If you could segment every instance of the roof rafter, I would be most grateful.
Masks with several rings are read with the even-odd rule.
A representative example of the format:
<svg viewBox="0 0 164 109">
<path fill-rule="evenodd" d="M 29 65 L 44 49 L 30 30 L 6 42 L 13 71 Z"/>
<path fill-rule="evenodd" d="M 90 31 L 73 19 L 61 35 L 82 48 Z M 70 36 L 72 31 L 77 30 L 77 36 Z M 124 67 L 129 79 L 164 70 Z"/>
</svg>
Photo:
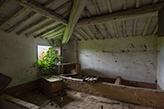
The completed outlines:
<svg viewBox="0 0 164 109">
<path fill-rule="evenodd" d="M 68 24 L 66 27 L 66 30 L 65 30 L 63 38 L 62 43 L 67 43 L 69 40 L 71 36 L 75 26 L 77 23 L 81 14 L 81 13 L 83 10 L 85 6 L 86 2 L 86 0 L 74 0 L 74 1 L 71 11 Z"/>
<path fill-rule="evenodd" d="M 142 7 L 137 9 L 128 10 L 120 12 L 118 12 L 111 14 L 104 15 L 98 16 L 87 18 L 82 19 L 77 23 L 77 27 L 79 27 L 89 25 L 101 24 L 103 23 L 117 21 L 123 20 L 132 19 L 143 17 L 150 16 L 154 16 L 158 15 L 158 10 L 159 10 L 163 7 L 164 3 L 159 3 L 161 4 L 156 4 L 149 6 Z"/>
<path fill-rule="evenodd" d="M 60 15 L 56 13 L 51 11 L 38 3 L 36 1 L 32 0 L 11 0 L 14 1 L 19 4 L 25 7 L 25 8 L 29 8 L 31 10 L 40 14 L 53 20 L 59 21 L 60 22 L 64 24 L 65 26 L 67 24 L 67 20 L 63 17 Z"/>
<path fill-rule="evenodd" d="M 151 17 L 148 17 L 146 23 L 142 32 L 142 36 L 145 36 L 149 27 L 151 19 L 152 19 L 152 15 Z"/>
</svg>

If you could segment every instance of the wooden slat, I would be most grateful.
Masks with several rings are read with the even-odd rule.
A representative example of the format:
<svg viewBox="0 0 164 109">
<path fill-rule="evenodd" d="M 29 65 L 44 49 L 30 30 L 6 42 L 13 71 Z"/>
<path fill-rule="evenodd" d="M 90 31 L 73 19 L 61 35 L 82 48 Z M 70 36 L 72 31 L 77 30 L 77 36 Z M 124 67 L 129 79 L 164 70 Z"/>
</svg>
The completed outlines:
<svg viewBox="0 0 164 109">
<path fill-rule="evenodd" d="M 135 9 L 128 10 L 120 12 L 118 12 L 111 14 L 104 15 L 98 16 L 87 18 L 82 19 L 77 23 L 77 27 L 85 26 L 90 25 L 100 24 L 109 22 L 118 21 L 126 20 L 131 19 L 139 18 L 141 17 L 154 16 L 158 15 L 158 10 L 159 10 L 163 7 L 164 3 L 159 3 L 161 4 L 156 4 L 152 5 L 139 8 Z"/>
<path fill-rule="evenodd" d="M 96 38 L 93 32 L 91 31 L 89 27 L 85 26 L 84 27 L 89 33 L 89 34 L 93 35 L 91 36 L 98 40 L 97 36 Z"/>
<path fill-rule="evenodd" d="M 74 30 L 73 34 L 77 37 L 81 39 L 82 40 L 88 40 L 86 39 L 76 31 Z"/>
<path fill-rule="evenodd" d="M 119 38 L 115 24 L 115 22 L 112 22 L 112 25 L 116 38 Z"/>
<path fill-rule="evenodd" d="M 136 31 L 137 19 L 134 19 L 133 22 L 133 31 L 132 36 L 135 36 Z"/>
<path fill-rule="evenodd" d="M 38 3 L 36 1 L 32 0 L 12 0 L 19 4 L 25 7 L 30 9 L 31 10 L 41 14 L 42 15 L 49 18 L 54 20 L 57 21 L 58 21 L 64 24 L 65 26 L 67 24 L 67 20 L 65 18 L 58 14 L 51 11 Z"/>
<path fill-rule="evenodd" d="M 145 36 L 149 27 L 150 23 L 152 17 L 148 17 L 145 25 L 142 32 L 142 36 Z"/>
<path fill-rule="evenodd" d="M 78 28 L 87 38 L 92 40 L 88 34 L 81 28 Z"/>
<path fill-rule="evenodd" d="M 110 13 L 114 12 L 112 10 L 111 4 L 111 0 L 105 0 L 109 13 Z"/>
<path fill-rule="evenodd" d="M 48 8 L 49 7 L 56 3 L 56 2 L 60 0 L 48 0 L 44 5 L 44 7 Z"/>
<path fill-rule="evenodd" d="M 63 4 L 59 7 L 54 10 L 54 12 L 58 13 L 59 11 L 65 8 L 70 6 L 72 3 L 72 1 L 67 1 L 67 2 Z"/>
<path fill-rule="evenodd" d="M 61 24 L 60 24 L 58 25 L 57 25 L 49 29 L 44 31 L 39 34 L 34 36 L 34 38 L 41 37 L 45 37 L 45 36 L 50 34 L 59 29 L 63 28 L 65 26 Z"/>
<path fill-rule="evenodd" d="M 1 22 L 0 23 L 0 27 L 7 23 L 16 17 L 26 9 L 27 8 L 20 7 L 19 8 L 15 10 L 6 18 Z"/>
<path fill-rule="evenodd" d="M 123 29 L 123 36 L 126 37 L 126 32 L 125 21 L 122 21 Z"/>
<path fill-rule="evenodd" d="M 55 38 L 62 37 L 64 33 L 62 32 L 60 33 L 59 33 L 51 37 L 46 38 L 49 40 Z"/>
<path fill-rule="evenodd" d="M 126 10 L 126 0 L 121 0 L 122 6 L 123 9 Z"/>
<path fill-rule="evenodd" d="M 157 24 L 152 34 L 152 35 L 156 35 L 156 34 L 158 30 L 158 24 Z"/>
<path fill-rule="evenodd" d="M 19 27 L 25 22 L 35 15 L 35 12 L 31 12 L 33 13 L 29 13 L 28 15 L 18 22 L 13 26 L 10 28 L 4 31 L 9 32 L 10 32 L 14 30 Z"/>
<path fill-rule="evenodd" d="M 74 0 L 73 7 L 72 7 L 69 19 L 68 25 L 66 27 L 66 31 L 65 29 L 64 36 L 62 42 L 63 43 L 67 43 L 69 40 L 71 36 L 75 26 L 78 21 L 82 11 L 83 11 L 84 8 L 86 3 L 86 0 Z"/>
<path fill-rule="evenodd" d="M 92 26 L 94 30 L 99 37 L 99 39 L 104 39 L 103 35 L 101 33 L 97 27 L 98 26 L 94 25 Z"/>
<path fill-rule="evenodd" d="M 0 10 L 10 1 L 8 0 L 0 0 Z"/>
<path fill-rule="evenodd" d="M 65 27 L 61 29 L 50 34 L 45 37 L 42 38 L 48 38 L 48 39 L 53 37 L 53 39 L 55 35 L 56 36 L 58 34 L 62 33 L 62 35 L 64 30 L 65 30 Z"/>
<path fill-rule="evenodd" d="M 100 15 L 101 15 L 100 9 L 99 9 L 97 5 L 98 5 L 97 2 L 97 0 L 92 0 L 92 1 L 94 5 L 94 7 L 95 9 L 99 16 Z"/>
<path fill-rule="evenodd" d="M 28 25 L 17 32 L 15 33 L 19 35 L 19 34 L 23 33 L 23 32 L 28 30 L 29 29 L 33 27 L 34 28 L 39 24 L 48 19 L 45 17 L 41 17 L 40 19 L 35 22 L 34 22 L 29 25 Z"/>
<path fill-rule="evenodd" d="M 110 38 L 112 38 L 111 35 L 108 30 L 107 26 L 104 24 L 102 26 L 104 31 L 105 31 L 107 36 Z"/>
<path fill-rule="evenodd" d="M 139 8 L 140 6 L 140 0 L 136 0 L 136 8 Z"/>
</svg>

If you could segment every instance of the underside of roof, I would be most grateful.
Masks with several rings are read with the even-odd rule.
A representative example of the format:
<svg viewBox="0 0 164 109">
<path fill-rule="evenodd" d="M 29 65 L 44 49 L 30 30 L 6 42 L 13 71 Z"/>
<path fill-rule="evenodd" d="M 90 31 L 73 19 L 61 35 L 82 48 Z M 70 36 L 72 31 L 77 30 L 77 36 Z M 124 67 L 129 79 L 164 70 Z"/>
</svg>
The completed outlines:
<svg viewBox="0 0 164 109">
<path fill-rule="evenodd" d="M 137 36 L 146 36 L 153 35 L 157 34 L 158 28 L 158 7 L 164 5 L 154 6 L 157 4 L 162 4 L 163 0 L 86 0 L 85 5 L 78 19 L 77 23 L 73 29 L 73 33 L 71 35 L 70 40 L 90 40 L 97 39 L 95 40 L 110 38 L 115 38 Z M 63 38 L 67 25 L 70 21 L 70 14 L 75 0 L 17 0 L 0 0 L 0 29 L 6 32 L 14 32 L 19 35 L 20 34 L 24 34 L 28 37 L 36 37 L 34 38 L 40 37 L 49 40 L 53 40 Z M 153 10 L 148 6 L 153 6 L 154 5 Z M 27 4 L 29 2 L 35 5 Z M 141 8 L 143 8 L 143 12 L 142 14 Z M 151 11 L 148 12 L 149 7 Z M 103 20 L 96 20 L 100 18 Z"/>
</svg>

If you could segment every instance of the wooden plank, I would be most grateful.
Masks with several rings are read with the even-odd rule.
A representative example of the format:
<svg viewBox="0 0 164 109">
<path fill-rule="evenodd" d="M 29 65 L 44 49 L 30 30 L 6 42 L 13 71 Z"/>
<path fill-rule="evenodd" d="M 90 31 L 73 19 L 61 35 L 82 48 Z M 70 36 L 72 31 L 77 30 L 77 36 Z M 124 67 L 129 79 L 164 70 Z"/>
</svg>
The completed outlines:
<svg viewBox="0 0 164 109">
<path fill-rule="evenodd" d="M 121 0 L 122 6 L 123 9 L 126 10 L 126 0 Z"/>
<path fill-rule="evenodd" d="M 125 20 L 138 18 L 150 16 L 154 16 L 158 15 L 158 10 L 160 10 L 164 4 L 164 3 L 158 3 L 160 4 L 156 4 L 152 5 L 139 8 L 135 9 L 128 10 L 114 13 L 110 14 L 109 14 L 98 16 L 87 18 L 82 19 L 77 23 L 77 27 L 85 26 L 90 25 L 100 24 L 110 22 L 117 21 L 121 21 Z"/>
<path fill-rule="evenodd" d="M 126 37 L 126 32 L 125 21 L 122 21 L 123 29 L 122 27 L 123 31 L 123 36 Z"/>
<path fill-rule="evenodd" d="M 98 40 L 98 38 L 96 38 L 94 34 L 91 30 L 89 30 L 91 29 L 86 26 L 83 27 L 89 32 L 90 35 L 91 33 L 92 37 Z"/>
<path fill-rule="evenodd" d="M 38 3 L 36 1 L 32 0 L 12 0 L 19 4 L 25 7 L 25 8 L 29 8 L 31 10 L 40 14 L 53 20 L 58 21 L 64 24 L 65 26 L 67 24 L 67 20 L 65 18 L 58 14 L 51 11 Z"/>
<path fill-rule="evenodd" d="M 100 39 L 104 39 L 103 35 L 101 33 L 97 27 L 98 26 L 94 25 L 92 26 L 94 30 L 99 37 Z"/>
<path fill-rule="evenodd" d="M 76 31 L 74 30 L 73 34 L 77 37 L 81 39 L 82 40 L 88 40 L 86 39 Z"/>
<path fill-rule="evenodd" d="M 34 28 L 39 24 L 48 19 L 45 17 L 41 17 L 40 19 L 35 22 L 32 23 L 23 28 L 17 32 L 15 33 L 19 35 L 19 34 L 23 33 L 23 32 L 28 30 L 29 29 L 33 27 Z"/>
<path fill-rule="evenodd" d="M 92 40 L 89 36 L 82 28 L 78 28 L 87 38 Z"/>
<path fill-rule="evenodd" d="M 115 84 L 116 85 L 121 85 L 121 77 L 119 75 L 116 79 Z"/>
<path fill-rule="evenodd" d="M 111 35 L 108 30 L 107 26 L 104 24 L 103 23 L 103 28 L 106 33 L 106 35 L 110 38 L 112 38 Z"/>
<path fill-rule="evenodd" d="M 16 17 L 26 9 L 27 8 L 20 7 L 19 8 L 15 10 L 6 18 L 1 22 L 0 23 L 0 27 L 7 23 Z"/>
<path fill-rule="evenodd" d="M 4 31 L 9 32 L 10 32 L 21 26 L 21 25 L 32 17 L 37 13 L 33 12 L 31 13 L 30 13 L 25 17 L 14 25 L 10 28 Z"/>
<path fill-rule="evenodd" d="M 140 6 L 140 0 L 136 0 L 136 8 L 139 8 Z"/>
<path fill-rule="evenodd" d="M 111 4 L 111 0 L 105 0 L 109 13 L 110 13 L 114 12 L 112 10 Z"/>
<path fill-rule="evenodd" d="M 98 7 L 97 1 L 96 0 L 92 0 L 92 1 L 94 5 L 94 7 L 95 9 L 99 16 L 100 15 L 101 15 L 100 9 Z"/>
<path fill-rule="evenodd" d="M 54 10 L 54 12 L 58 13 L 59 11 L 65 8 L 70 6 L 72 3 L 72 1 L 67 1 L 67 2 L 63 4 L 59 7 Z"/>
<path fill-rule="evenodd" d="M 49 34 L 44 37 L 41 38 L 49 38 L 54 36 L 60 33 L 64 33 L 63 32 L 65 29 L 65 27 L 64 27 L 56 31 L 54 31 L 54 32 Z"/>
<path fill-rule="evenodd" d="M 158 18 L 158 37 L 163 37 L 164 35 L 164 19 L 163 21 L 164 17 L 164 7 L 159 11 Z"/>
<path fill-rule="evenodd" d="M 72 7 L 69 19 L 68 25 L 66 27 L 66 31 L 65 29 L 64 36 L 62 42 L 63 43 L 67 43 L 69 40 L 71 36 L 75 26 L 77 23 L 81 14 L 81 13 L 83 10 L 85 6 L 86 2 L 86 0 L 74 0 L 73 7 Z"/>
<path fill-rule="evenodd" d="M 157 24 L 152 34 L 152 35 L 156 35 L 156 34 L 158 30 L 158 24 Z"/>
<path fill-rule="evenodd" d="M 148 17 L 148 18 L 146 22 L 142 32 L 142 36 L 145 36 L 149 27 L 150 23 L 152 17 Z"/>
<path fill-rule="evenodd" d="M 61 36 L 65 33 L 62 32 L 57 34 L 56 34 L 53 36 L 51 36 L 47 38 L 45 38 L 49 40 L 54 38 L 63 37 Z"/>
<path fill-rule="evenodd" d="M 135 36 L 136 28 L 137 23 L 137 19 L 134 19 L 133 24 L 133 31 L 132 36 Z"/>
<path fill-rule="evenodd" d="M 34 38 L 41 37 L 45 37 L 45 36 L 50 34 L 59 29 L 63 28 L 65 26 L 61 24 L 60 24 L 58 25 L 57 25 L 47 30 L 46 30 L 39 34 L 34 36 Z"/>
<path fill-rule="evenodd" d="M 112 25 L 115 35 L 116 38 L 119 38 L 115 24 L 115 22 L 112 22 Z"/>
<path fill-rule="evenodd" d="M 48 8 L 49 7 L 56 3 L 56 2 L 60 0 L 48 0 L 44 5 L 44 7 Z"/>
<path fill-rule="evenodd" d="M 63 28 L 59 30 L 54 32 L 55 33 L 50 34 L 43 38 L 51 39 L 54 38 L 59 34 L 63 35 L 63 33 L 65 29 L 66 28 Z"/>
</svg>

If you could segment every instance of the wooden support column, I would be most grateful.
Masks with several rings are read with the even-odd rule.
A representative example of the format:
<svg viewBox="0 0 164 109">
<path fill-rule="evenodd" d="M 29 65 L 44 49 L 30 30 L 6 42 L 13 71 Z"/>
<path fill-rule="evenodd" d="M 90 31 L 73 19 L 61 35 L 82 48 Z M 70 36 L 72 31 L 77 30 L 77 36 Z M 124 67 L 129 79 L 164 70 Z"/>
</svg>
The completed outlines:
<svg viewBox="0 0 164 109">
<path fill-rule="evenodd" d="M 67 20 L 65 18 L 58 14 L 51 11 L 38 3 L 36 1 L 32 0 L 11 0 L 14 1 L 19 4 L 25 7 L 25 8 L 29 8 L 29 9 L 42 15 L 49 18 L 60 22 L 64 24 L 65 26 L 67 24 Z"/>
<path fill-rule="evenodd" d="M 121 78 L 122 77 L 118 76 L 115 81 L 115 85 L 121 85 Z"/>
<path fill-rule="evenodd" d="M 164 7 L 159 11 L 158 18 L 158 37 L 164 37 Z"/>
<path fill-rule="evenodd" d="M 139 8 L 135 9 L 128 10 L 114 13 L 110 14 L 109 14 L 98 16 L 87 18 L 82 19 L 77 23 L 77 27 L 85 26 L 89 25 L 93 25 L 105 23 L 110 22 L 118 21 L 122 20 L 121 21 L 130 19 L 134 19 L 143 17 L 154 16 L 158 15 L 158 11 L 163 7 L 164 3 L 158 3 L 160 4 L 156 4 L 152 5 Z"/>
<path fill-rule="evenodd" d="M 84 8 L 86 3 L 86 0 L 74 0 L 73 7 L 72 7 L 69 19 L 68 25 L 66 27 L 66 31 L 65 29 L 64 36 L 62 42 L 63 43 L 67 43 L 69 40 L 71 36 L 75 26 L 78 21 L 82 11 L 83 11 Z"/>
</svg>

